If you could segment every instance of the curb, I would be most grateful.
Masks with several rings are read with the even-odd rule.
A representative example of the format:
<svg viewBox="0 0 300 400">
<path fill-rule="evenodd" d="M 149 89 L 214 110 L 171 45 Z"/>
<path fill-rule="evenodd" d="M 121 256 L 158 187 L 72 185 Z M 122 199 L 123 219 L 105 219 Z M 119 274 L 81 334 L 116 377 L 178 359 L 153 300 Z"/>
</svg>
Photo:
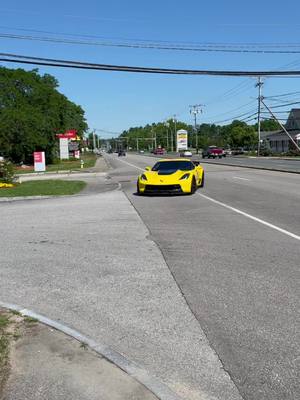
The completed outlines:
<svg viewBox="0 0 300 400">
<path fill-rule="evenodd" d="M 89 193 L 85 194 L 83 194 L 77 193 L 79 194 L 69 195 L 59 195 L 47 196 L 49 195 L 43 196 L 28 196 L 8 197 L 0 197 L 0 204 L 3 203 L 7 203 L 19 201 L 41 200 L 52 199 L 76 197 L 84 196 L 88 196 L 90 195 Z M 95 195 L 99 195 L 112 192 L 121 190 L 121 184 L 118 182 L 114 182 L 117 186 L 117 187 L 111 190 L 106 191 L 98 193 L 95 193 Z"/>
<path fill-rule="evenodd" d="M 207 161 L 203 161 L 203 159 L 201 159 L 199 160 L 200 164 L 203 163 L 215 165 L 220 165 L 236 167 L 253 169 L 271 171 L 287 173 L 300 174 L 300 171 L 290 170 L 278 169 L 274 168 L 250 166 L 233 164 L 226 163 L 220 162 L 215 163 L 213 162 Z M 148 154 L 140 154 L 136 153 L 136 155 L 153 157 L 154 158 L 163 158 L 165 157 L 158 157 L 154 155 Z M 292 161 L 296 161 L 300 162 L 300 160 L 294 160 Z M 291 159 L 283 159 L 288 161 Z M 168 158 L 169 157 L 167 157 L 164 158 Z"/>
<path fill-rule="evenodd" d="M 14 304 L 7 303 L 0 301 L 0 306 L 7 309 L 18 312 L 25 316 L 37 319 L 38 321 L 63 333 L 73 338 L 82 343 L 86 344 L 91 349 L 104 358 L 115 365 L 149 390 L 160 400 L 182 400 L 182 398 L 177 395 L 166 385 L 153 376 L 145 369 L 134 362 L 130 361 L 124 356 L 106 345 L 99 343 L 75 330 L 65 325 L 27 309 Z"/>
<path fill-rule="evenodd" d="M 214 162 L 200 160 L 200 164 L 203 164 L 220 165 L 235 167 L 240 168 L 246 168 L 251 169 L 262 170 L 278 172 L 289 173 L 296 174 L 300 174 L 300 171 L 290 170 L 286 170 L 273 168 L 250 166 L 241 165 L 225 163 L 221 162 L 214 163 Z"/>
</svg>

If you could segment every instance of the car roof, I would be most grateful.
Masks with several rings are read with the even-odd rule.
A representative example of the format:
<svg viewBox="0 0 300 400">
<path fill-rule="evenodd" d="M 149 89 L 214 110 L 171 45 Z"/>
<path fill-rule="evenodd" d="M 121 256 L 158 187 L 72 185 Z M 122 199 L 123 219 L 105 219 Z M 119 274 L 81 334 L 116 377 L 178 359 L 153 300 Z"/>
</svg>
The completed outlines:
<svg viewBox="0 0 300 400">
<path fill-rule="evenodd" d="M 168 159 L 159 159 L 158 162 L 162 162 L 173 161 L 187 161 L 192 162 L 192 160 L 188 158 L 175 158 L 171 159 L 167 158 Z"/>
</svg>

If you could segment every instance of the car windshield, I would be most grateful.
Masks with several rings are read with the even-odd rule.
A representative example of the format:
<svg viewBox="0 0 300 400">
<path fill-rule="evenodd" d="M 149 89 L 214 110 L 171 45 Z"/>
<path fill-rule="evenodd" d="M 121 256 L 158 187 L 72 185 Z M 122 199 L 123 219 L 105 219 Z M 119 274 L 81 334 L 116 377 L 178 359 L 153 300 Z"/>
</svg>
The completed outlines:
<svg viewBox="0 0 300 400">
<path fill-rule="evenodd" d="M 174 172 L 178 170 L 187 171 L 194 169 L 194 165 L 191 162 L 187 161 L 161 161 L 163 162 L 158 162 L 153 166 L 152 170 L 155 171 L 160 171 L 169 172 L 173 171 Z"/>
</svg>

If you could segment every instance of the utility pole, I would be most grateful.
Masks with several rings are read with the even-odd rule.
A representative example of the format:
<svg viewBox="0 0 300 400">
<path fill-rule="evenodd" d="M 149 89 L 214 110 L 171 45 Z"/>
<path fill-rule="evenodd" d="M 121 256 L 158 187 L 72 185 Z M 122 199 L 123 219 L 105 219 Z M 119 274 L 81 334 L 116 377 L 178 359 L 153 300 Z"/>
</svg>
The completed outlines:
<svg viewBox="0 0 300 400">
<path fill-rule="evenodd" d="M 139 150 L 139 143 L 138 142 L 139 138 L 136 138 L 136 145 L 137 153 Z"/>
<path fill-rule="evenodd" d="M 166 126 L 166 131 L 167 135 L 166 138 L 167 148 L 167 152 L 169 149 L 169 139 L 168 141 L 169 137 L 168 133 L 169 123 L 166 121 L 164 125 Z"/>
<path fill-rule="evenodd" d="M 93 132 L 93 150 L 95 153 L 96 147 L 96 142 L 95 129 Z"/>
<path fill-rule="evenodd" d="M 176 139 L 177 123 L 176 115 L 175 113 L 173 117 L 174 127 L 174 134 L 175 142 L 176 144 Z M 171 151 L 175 150 L 174 149 L 173 144 L 173 134 L 171 131 Z"/>
<path fill-rule="evenodd" d="M 263 99 L 262 92 L 262 87 L 263 83 L 260 76 L 258 78 L 258 83 L 257 81 L 256 87 L 258 87 L 258 143 L 257 152 L 257 156 L 260 156 L 261 140 L 261 103 Z"/>
<path fill-rule="evenodd" d="M 201 106 L 203 105 L 201 104 L 196 104 L 194 105 L 190 105 L 190 114 L 192 114 L 194 118 L 194 129 L 196 141 L 195 140 L 196 150 L 197 155 L 198 153 L 198 140 L 197 123 L 197 114 L 201 112 L 202 112 Z"/>
<path fill-rule="evenodd" d="M 261 101 L 264 106 L 270 113 L 274 119 L 278 122 L 282 129 L 287 135 L 291 141 L 300 153 L 300 148 L 298 144 L 293 138 L 288 131 L 284 126 L 277 118 L 272 111 L 265 103 L 262 98 L 262 100 Z"/>
</svg>

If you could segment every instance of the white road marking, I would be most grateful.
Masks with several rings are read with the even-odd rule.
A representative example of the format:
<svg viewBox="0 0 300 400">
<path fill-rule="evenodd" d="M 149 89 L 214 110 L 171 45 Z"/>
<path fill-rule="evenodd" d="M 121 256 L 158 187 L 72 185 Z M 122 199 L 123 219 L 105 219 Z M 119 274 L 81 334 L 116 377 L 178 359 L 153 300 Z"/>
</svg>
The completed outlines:
<svg viewBox="0 0 300 400">
<path fill-rule="evenodd" d="M 117 159 L 115 160 L 122 162 L 126 164 L 142 171 L 146 171 L 145 170 L 144 168 L 141 168 L 135 165 L 123 160 Z"/>
<path fill-rule="evenodd" d="M 207 196 L 203 194 L 197 193 L 200 196 L 212 202 L 230 210 L 235 212 L 248 218 L 254 221 L 266 226 L 282 233 L 288 236 L 300 241 L 300 236 L 297 235 L 291 232 L 277 226 L 266 221 L 249 214 L 236 208 L 230 206 L 226 204 Z"/>
<path fill-rule="evenodd" d="M 197 192 L 198 195 L 212 202 L 246 217 L 252 220 L 268 227 L 286 235 L 300 241 L 300 236 L 297 235 L 291 232 L 277 226 L 259 218 L 233 207 L 221 202 L 203 194 L 201 194 Z M 145 170 L 133 164 L 127 162 L 123 160 L 117 160 L 123 162 L 135 168 L 141 170 Z"/>
<path fill-rule="evenodd" d="M 251 181 L 251 180 L 246 178 L 235 176 L 233 178 L 247 181 Z"/>
</svg>

